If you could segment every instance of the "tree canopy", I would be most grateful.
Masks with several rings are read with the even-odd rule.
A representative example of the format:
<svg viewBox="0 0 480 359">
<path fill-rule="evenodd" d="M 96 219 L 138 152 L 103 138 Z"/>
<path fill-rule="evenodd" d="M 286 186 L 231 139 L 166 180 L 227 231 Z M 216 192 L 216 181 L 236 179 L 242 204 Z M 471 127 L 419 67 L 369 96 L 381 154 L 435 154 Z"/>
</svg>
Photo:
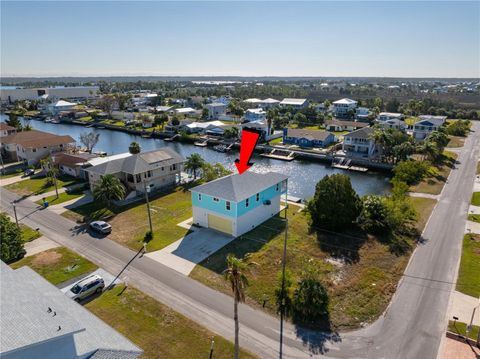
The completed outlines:
<svg viewBox="0 0 480 359">
<path fill-rule="evenodd" d="M 328 175 L 322 178 L 317 184 L 314 196 L 308 203 L 307 207 L 310 214 L 313 226 L 334 230 L 339 230 L 351 226 L 360 213 L 361 207 L 361 202 L 359 197 L 351 185 L 350 177 L 342 174 L 335 174 L 330 176 Z"/>
<path fill-rule="evenodd" d="M 0 234 L 1 260 L 7 263 L 20 258 L 24 256 L 26 252 L 24 248 L 23 242 L 21 238 L 21 232 L 15 223 L 11 221 L 7 215 L 3 213 L 0 213 Z"/>
</svg>

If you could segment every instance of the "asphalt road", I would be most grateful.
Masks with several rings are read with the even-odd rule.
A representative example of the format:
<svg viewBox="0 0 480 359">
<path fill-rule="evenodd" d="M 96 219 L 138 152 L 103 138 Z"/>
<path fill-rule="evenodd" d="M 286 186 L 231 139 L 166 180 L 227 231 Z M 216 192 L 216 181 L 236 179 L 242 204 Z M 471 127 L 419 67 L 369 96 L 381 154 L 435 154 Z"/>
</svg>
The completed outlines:
<svg viewBox="0 0 480 359">
<path fill-rule="evenodd" d="M 308 331 L 287 323 L 285 327 L 284 358 L 332 357 L 337 358 L 406 358 L 435 359 L 446 325 L 446 313 L 450 294 L 453 289 L 461 250 L 461 242 L 475 174 L 480 144 L 480 123 L 474 123 L 472 134 L 459 154 L 458 163 L 450 176 L 423 234 L 423 243 L 415 251 L 390 305 L 382 317 L 369 327 L 353 332 L 337 335 Z M 39 228 L 42 233 L 56 242 L 77 252 L 111 273 L 120 275 L 132 285 L 216 333 L 233 341 L 233 303 L 230 297 L 207 287 L 147 257 L 135 257 L 136 253 L 110 240 L 96 238 L 74 223 L 48 210 L 39 210 L 37 205 L 27 199 L 17 203 L 17 213 L 20 221 L 34 228 Z M 279 320 L 245 305 L 240 305 L 240 345 L 262 358 L 278 358 Z M 1 209 L 13 215 L 12 201 L 19 196 L 1 188 Z"/>
</svg>

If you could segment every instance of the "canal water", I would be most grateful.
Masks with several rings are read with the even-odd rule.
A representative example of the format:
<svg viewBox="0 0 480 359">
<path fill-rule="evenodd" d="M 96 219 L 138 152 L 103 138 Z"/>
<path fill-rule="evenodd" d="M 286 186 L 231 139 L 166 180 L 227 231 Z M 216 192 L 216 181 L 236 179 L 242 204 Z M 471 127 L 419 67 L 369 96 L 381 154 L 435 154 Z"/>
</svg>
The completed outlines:
<svg viewBox="0 0 480 359">
<path fill-rule="evenodd" d="M 314 193 L 316 183 L 326 175 L 337 173 L 344 173 L 350 176 L 353 186 L 360 195 L 371 194 L 382 194 L 390 190 L 389 179 L 385 174 L 372 172 L 358 173 L 332 168 L 328 165 L 320 163 L 296 160 L 288 162 L 264 158 L 254 155 L 251 160 L 254 164 L 250 170 L 257 172 L 278 172 L 289 176 L 289 194 L 304 199 L 310 198 Z M 138 142 L 143 150 L 151 150 L 166 146 L 170 147 L 185 157 L 193 153 L 198 153 L 209 163 L 219 162 L 230 170 L 235 170 L 234 161 L 238 156 L 238 151 L 228 154 L 216 152 L 210 148 L 175 142 L 166 142 L 160 139 L 145 138 L 121 132 L 105 129 L 87 128 L 76 125 L 46 123 L 38 120 L 30 120 L 30 125 L 35 129 L 60 135 L 69 135 L 79 142 L 80 133 L 91 131 L 100 134 L 99 141 L 93 151 L 103 151 L 109 154 L 116 154 L 128 151 L 129 144 L 133 141 Z M 1 115 L 2 122 L 7 116 Z"/>
</svg>

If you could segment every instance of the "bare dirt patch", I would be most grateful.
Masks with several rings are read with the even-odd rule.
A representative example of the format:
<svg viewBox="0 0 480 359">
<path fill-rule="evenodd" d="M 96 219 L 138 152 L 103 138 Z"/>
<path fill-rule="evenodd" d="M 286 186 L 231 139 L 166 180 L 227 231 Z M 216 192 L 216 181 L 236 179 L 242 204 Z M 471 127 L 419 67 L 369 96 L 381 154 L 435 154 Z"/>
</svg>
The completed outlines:
<svg viewBox="0 0 480 359">
<path fill-rule="evenodd" d="M 55 264 L 59 262 L 62 256 L 63 255 L 55 251 L 45 251 L 47 252 L 42 252 L 40 253 L 33 259 L 32 264 L 36 266 L 44 266 L 51 265 Z"/>
</svg>

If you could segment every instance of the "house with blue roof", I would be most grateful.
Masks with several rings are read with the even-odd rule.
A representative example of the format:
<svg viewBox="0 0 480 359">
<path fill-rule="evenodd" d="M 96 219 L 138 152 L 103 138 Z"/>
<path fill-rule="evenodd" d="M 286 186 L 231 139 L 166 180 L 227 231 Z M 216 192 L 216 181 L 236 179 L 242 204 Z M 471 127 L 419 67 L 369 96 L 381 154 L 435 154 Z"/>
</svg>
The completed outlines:
<svg viewBox="0 0 480 359">
<path fill-rule="evenodd" d="M 193 224 L 203 227 L 213 229 L 237 237 L 253 229 L 280 212 L 281 196 L 287 194 L 288 177 L 282 174 L 273 172 L 265 173 L 256 173 L 249 171 L 242 174 L 230 175 L 198 186 L 191 189 L 193 217 Z"/>
<path fill-rule="evenodd" d="M 283 143 L 297 145 L 304 148 L 308 148 L 317 147 L 322 148 L 327 146 L 333 143 L 337 140 L 335 135 L 327 131 L 307 130 L 303 129 L 297 129 L 285 128 L 283 131 Z"/>
</svg>

